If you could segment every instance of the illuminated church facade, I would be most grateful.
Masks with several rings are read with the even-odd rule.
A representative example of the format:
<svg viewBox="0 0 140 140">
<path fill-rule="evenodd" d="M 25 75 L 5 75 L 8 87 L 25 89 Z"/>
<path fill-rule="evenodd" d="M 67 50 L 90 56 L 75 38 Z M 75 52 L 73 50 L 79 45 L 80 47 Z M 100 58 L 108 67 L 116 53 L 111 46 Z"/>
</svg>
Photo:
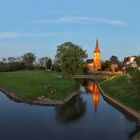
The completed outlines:
<svg viewBox="0 0 140 140">
<path fill-rule="evenodd" d="M 93 59 L 88 59 L 87 62 L 87 66 L 90 72 L 97 71 L 97 70 L 101 70 L 101 65 L 100 52 L 98 40 L 97 38 L 96 43 L 96 44 L 93 55 Z"/>
</svg>

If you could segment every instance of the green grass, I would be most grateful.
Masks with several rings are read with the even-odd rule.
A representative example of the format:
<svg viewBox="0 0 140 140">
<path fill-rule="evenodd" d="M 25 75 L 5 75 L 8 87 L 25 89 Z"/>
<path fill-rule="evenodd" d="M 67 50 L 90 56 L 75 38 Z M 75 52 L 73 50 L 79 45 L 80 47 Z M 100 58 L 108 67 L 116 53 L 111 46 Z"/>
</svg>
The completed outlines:
<svg viewBox="0 0 140 140">
<path fill-rule="evenodd" d="M 132 84 L 130 79 L 125 75 L 121 75 L 123 76 L 113 76 L 106 80 L 100 83 L 100 85 L 104 92 L 110 96 L 118 100 L 128 106 L 137 111 L 140 111 L 140 91 L 136 90 L 135 85 Z"/>
<path fill-rule="evenodd" d="M 43 71 L 21 71 L 19 72 L 8 72 L 0 73 L 0 87 L 16 93 L 16 96 L 21 98 L 25 100 L 31 100 L 41 96 L 47 97 L 51 99 L 62 100 L 68 95 L 72 92 L 77 88 L 77 84 L 76 83 L 73 79 L 69 78 L 61 78 L 59 75 L 61 74 L 51 72 Z"/>
<path fill-rule="evenodd" d="M 105 81 L 105 79 L 109 78 L 115 75 L 113 74 L 106 74 L 102 73 L 101 75 L 105 76 L 103 77 L 95 80 L 99 83 L 103 83 L 101 82 Z"/>
</svg>

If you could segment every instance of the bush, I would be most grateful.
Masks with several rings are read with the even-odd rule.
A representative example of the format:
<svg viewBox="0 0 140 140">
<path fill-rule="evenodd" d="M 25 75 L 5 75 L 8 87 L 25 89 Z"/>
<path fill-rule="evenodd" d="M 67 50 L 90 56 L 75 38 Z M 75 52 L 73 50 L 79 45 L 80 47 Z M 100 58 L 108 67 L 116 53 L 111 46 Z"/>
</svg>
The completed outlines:
<svg viewBox="0 0 140 140">
<path fill-rule="evenodd" d="M 136 70 L 136 69 L 132 67 L 128 67 L 125 69 L 126 73 L 133 74 Z"/>
<path fill-rule="evenodd" d="M 119 70 L 119 68 L 115 68 L 115 72 L 118 72 Z"/>
<path fill-rule="evenodd" d="M 83 70 L 83 74 L 88 74 L 89 69 L 85 66 L 84 66 Z"/>
</svg>

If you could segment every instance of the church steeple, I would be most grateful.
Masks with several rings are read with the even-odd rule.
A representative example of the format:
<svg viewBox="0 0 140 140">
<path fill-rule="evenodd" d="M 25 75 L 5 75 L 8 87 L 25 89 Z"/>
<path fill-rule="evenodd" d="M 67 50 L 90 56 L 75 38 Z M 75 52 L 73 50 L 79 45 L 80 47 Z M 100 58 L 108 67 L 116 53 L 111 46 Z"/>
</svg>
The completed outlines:
<svg viewBox="0 0 140 140">
<path fill-rule="evenodd" d="M 95 53 L 100 53 L 100 51 L 98 41 L 98 37 L 96 41 L 96 46 L 94 52 Z"/>
<path fill-rule="evenodd" d="M 93 55 L 93 59 L 88 59 L 91 61 L 88 61 L 87 66 L 91 72 L 99 70 L 101 70 L 101 63 L 100 54 L 100 50 L 98 42 L 98 37 L 96 40 L 96 44 Z"/>
<path fill-rule="evenodd" d="M 94 59 L 93 64 L 94 62 L 93 69 L 98 70 L 102 69 L 101 68 L 100 54 L 100 51 L 98 41 L 98 37 L 96 41 L 96 46 L 94 52 Z"/>
</svg>

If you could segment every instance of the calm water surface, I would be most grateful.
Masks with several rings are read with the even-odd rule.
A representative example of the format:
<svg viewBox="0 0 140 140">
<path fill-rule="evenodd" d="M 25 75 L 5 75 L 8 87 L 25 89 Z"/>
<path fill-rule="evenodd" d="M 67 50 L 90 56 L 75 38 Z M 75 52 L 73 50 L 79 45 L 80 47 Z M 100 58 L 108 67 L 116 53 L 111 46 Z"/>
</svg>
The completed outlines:
<svg viewBox="0 0 140 140">
<path fill-rule="evenodd" d="M 66 105 L 54 107 L 50 106 L 44 106 L 30 105 L 22 103 L 16 103 L 0 92 L 0 140 L 79 140 L 128 140 L 130 136 L 138 130 L 137 124 L 131 119 L 126 116 L 104 100 L 101 95 L 96 85 L 92 82 L 88 82 L 85 86 L 81 86 L 81 93 L 69 101 Z"/>
</svg>

